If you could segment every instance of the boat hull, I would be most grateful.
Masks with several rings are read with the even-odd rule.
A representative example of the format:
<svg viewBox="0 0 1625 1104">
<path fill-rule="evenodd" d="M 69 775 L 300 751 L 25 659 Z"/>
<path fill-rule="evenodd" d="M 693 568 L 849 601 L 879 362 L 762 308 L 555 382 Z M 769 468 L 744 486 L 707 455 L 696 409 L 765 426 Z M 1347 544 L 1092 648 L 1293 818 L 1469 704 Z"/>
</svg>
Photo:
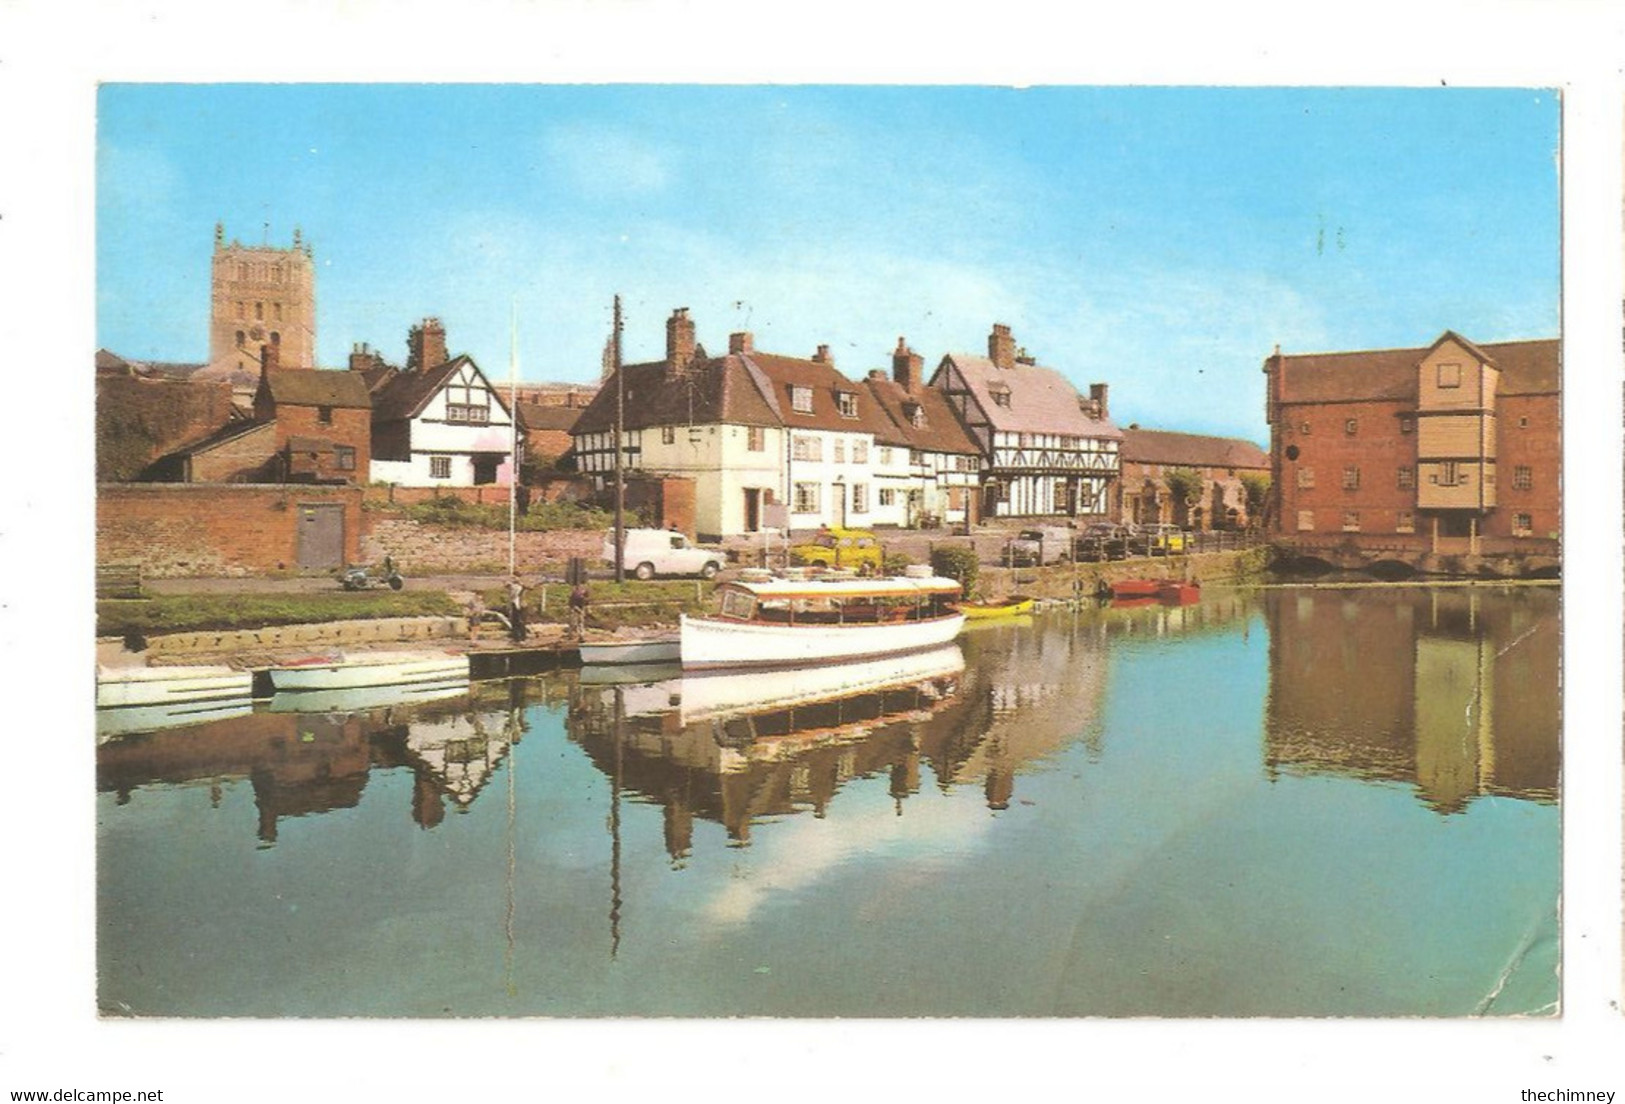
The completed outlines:
<svg viewBox="0 0 1625 1104">
<path fill-rule="evenodd" d="M 1115 581 L 1110 584 L 1112 596 L 1119 599 L 1132 598 L 1154 598 L 1164 584 L 1163 580 L 1140 579 L 1125 579 Z"/>
<path fill-rule="evenodd" d="M 938 647 L 955 639 L 964 628 L 965 616 L 958 614 L 918 621 L 876 624 L 814 625 L 765 624 L 720 618 L 683 616 L 680 629 L 681 665 L 686 670 L 755 667 L 792 667 L 840 662 Z"/>
<path fill-rule="evenodd" d="M 1036 601 L 1029 597 L 1021 597 L 1002 603 L 984 605 L 972 604 L 961 604 L 960 611 L 968 620 L 978 620 L 1017 616 L 1031 613 Z"/>
<path fill-rule="evenodd" d="M 171 703 L 250 697 L 253 674 L 223 666 L 161 667 L 102 668 L 98 673 L 96 703 L 98 708 L 160 705 Z"/>
<path fill-rule="evenodd" d="M 586 666 L 609 665 L 617 666 L 639 664 L 669 664 L 679 662 L 681 642 L 678 636 L 641 640 L 596 642 L 584 642 L 579 645 L 580 661 Z"/>
<path fill-rule="evenodd" d="M 465 655 L 401 653 L 385 653 L 334 658 L 269 669 L 269 676 L 275 691 L 335 690 L 423 682 L 442 682 L 469 678 L 469 658 Z"/>
</svg>

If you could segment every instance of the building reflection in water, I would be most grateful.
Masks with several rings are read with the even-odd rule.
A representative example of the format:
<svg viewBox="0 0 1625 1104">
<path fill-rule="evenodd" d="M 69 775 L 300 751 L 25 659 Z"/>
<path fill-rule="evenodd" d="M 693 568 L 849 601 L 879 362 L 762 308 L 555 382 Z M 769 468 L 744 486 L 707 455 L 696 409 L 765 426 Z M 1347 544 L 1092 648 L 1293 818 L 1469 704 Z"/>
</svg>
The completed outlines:
<svg viewBox="0 0 1625 1104">
<path fill-rule="evenodd" d="M 442 821 L 448 808 L 463 811 L 471 805 L 523 734 L 525 708 L 541 687 L 516 679 L 503 684 L 447 686 L 439 695 L 417 692 L 412 699 L 381 704 L 389 697 L 350 691 L 329 700 L 278 695 L 266 708 L 200 724 L 182 724 L 147 732 L 125 732 L 100 742 L 97 751 L 97 787 L 126 804 L 134 791 L 144 786 L 206 784 L 217 807 L 224 784 L 246 780 L 251 784 L 257 811 L 257 836 L 263 845 L 275 844 L 280 820 L 356 807 L 373 768 L 408 768 L 414 777 L 410 816 L 421 827 L 430 829 Z"/>
<path fill-rule="evenodd" d="M 1268 592 L 1264 605 L 1270 628 L 1270 690 L 1267 708 L 1265 762 L 1270 773 L 1332 773 L 1412 784 L 1423 803 L 1443 814 L 1459 812 L 1480 795 L 1493 794 L 1547 802 L 1556 800 L 1559 759 L 1559 632 L 1557 591 L 1546 588 L 1507 588 L 1486 601 L 1478 588 L 1431 589 L 1283 590 Z"/>
</svg>

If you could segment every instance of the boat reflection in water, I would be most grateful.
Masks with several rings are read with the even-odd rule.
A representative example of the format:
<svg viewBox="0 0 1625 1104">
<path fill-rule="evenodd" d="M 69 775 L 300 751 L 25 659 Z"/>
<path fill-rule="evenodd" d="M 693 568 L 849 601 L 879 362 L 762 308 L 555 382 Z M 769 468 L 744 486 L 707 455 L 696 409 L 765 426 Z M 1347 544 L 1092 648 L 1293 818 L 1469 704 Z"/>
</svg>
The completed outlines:
<svg viewBox="0 0 1625 1104">
<path fill-rule="evenodd" d="M 966 661 L 957 644 L 871 661 L 775 672 L 689 673 L 648 682 L 609 684 L 584 678 L 572 698 L 567 731 L 613 783 L 617 795 L 624 791 L 664 806 L 666 847 L 673 860 L 682 860 L 691 849 L 695 816 L 722 823 L 734 844 L 748 843 L 752 821 L 807 809 L 822 818 L 835 792 L 848 779 L 890 771 L 899 801 L 917 784 L 920 729 L 957 698 Z"/>
<path fill-rule="evenodd" d="M 1546 803 L 1556 801 L 1559 771 L 1559 626 L 1557 596 L 1552 590 L 1508 588 L 1491 596 L 1479 588 L 1462 589 L 1271 592 L 1264 603 L 1270 627 L 1270 681 L 1265 744 L 1266 767 L 1273 774 L 1338 774 L 1366 780 L 1408 783 L 1427 806 L 1442 814 L 1457 814 L 1482 795 L 1510 796 Z"/>
<path fill-rule="evenodd" d="M 207 785 L 211 806 L 218 807 L 225 789 L 244 780 L 251 785 L 258 814 L 256 833 L 262 845 L 275 844 L 281 820 L 357 807 L 373 769 L 409 768 L 414 774 L 411 817 L 423 829 L 441 823 L 447 809 L 466 810 L 522 735 L 526 684 L 517 682 L 472 690 L 468 681 L 447 684 L 278 693 L 260 710 L 234 705 L 225 717 L 200 721 L 188 716 L 149 717 L 145 730 L 110 734 L 100 742 L 97 755 L 97 790 L 114 793 L 122 806 L 143 786 Z"/>
</svg>

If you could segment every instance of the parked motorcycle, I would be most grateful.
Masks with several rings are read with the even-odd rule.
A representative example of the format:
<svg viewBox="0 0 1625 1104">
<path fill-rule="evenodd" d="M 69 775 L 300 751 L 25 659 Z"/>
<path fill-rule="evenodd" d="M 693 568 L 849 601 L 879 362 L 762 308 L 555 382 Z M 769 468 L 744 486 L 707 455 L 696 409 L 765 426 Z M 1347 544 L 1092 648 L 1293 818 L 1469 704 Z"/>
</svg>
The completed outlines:
<svg viewBox="0 0 1625 1104">
<path fill-rule="evenodd" d="M 401 590 L 404 585 L 404 578 L 396 568 L 390 558 L 386 557 L 381 568 L 376 571 L 366 565 L 349 565 L 340 577 L 341 587 L 349 592 L 386 586 L 393 590 Z"/>
</svg>

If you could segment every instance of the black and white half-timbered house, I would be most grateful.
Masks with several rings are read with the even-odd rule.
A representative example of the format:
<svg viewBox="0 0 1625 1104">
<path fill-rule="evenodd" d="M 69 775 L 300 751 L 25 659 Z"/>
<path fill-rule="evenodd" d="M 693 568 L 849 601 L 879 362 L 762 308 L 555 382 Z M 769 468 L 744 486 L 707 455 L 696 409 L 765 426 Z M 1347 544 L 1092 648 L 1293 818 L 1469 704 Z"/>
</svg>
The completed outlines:
<svg viewBox="0 0 1625 1104">
<path fill-rule="evenodd" d="M 1118 475 L 1121 432 L 1108 418 L 1106 384 L 1093 384 L 1087 399 L 1059 372 L 1018 351 L 1008 325 L 995 324 L 988 340 L 988 357 L 953 352 L 944 357 L 930 383 L 941 392 L 983 453 L 980 518 L 1031 517 L 1105 518 L 1109 508 L 1109 487 Z"/>
</svg>

